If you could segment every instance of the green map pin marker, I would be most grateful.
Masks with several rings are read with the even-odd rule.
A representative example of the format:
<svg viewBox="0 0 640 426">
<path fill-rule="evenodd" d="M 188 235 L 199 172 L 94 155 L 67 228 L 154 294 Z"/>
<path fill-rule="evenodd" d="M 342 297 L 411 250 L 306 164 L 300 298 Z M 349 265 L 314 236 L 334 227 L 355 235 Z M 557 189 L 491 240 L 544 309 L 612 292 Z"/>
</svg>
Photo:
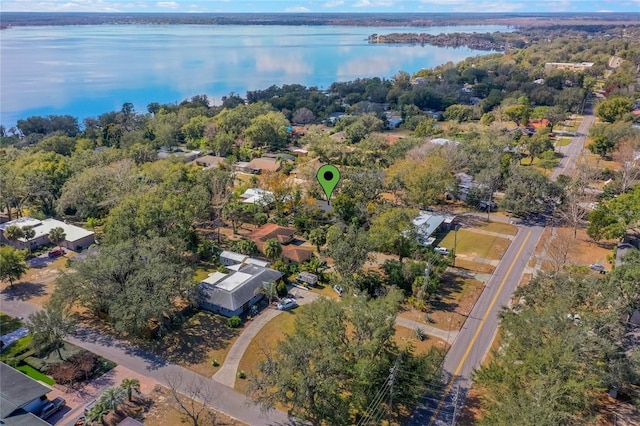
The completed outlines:
<svg viewBox="0 0 640 426">
<path fill-rule="evenodd" d="M 319 183 L 323 189 L 327 197 L 327 201 L 329 202 L 333 191 L 336 187 L 340 179 L 340 173 L 336 166 L 330 165 L 324 165 L 317 171 L 317 179 Z"/>
</svg>

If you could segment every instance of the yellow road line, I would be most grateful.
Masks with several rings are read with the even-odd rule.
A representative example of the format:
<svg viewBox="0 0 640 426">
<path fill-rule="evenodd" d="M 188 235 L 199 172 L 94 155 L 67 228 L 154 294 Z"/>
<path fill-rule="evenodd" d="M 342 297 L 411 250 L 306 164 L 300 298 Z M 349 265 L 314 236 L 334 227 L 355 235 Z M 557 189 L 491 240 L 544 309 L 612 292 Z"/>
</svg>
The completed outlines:
<svg viewBox="0 0 640 426">
<path fill-rule="evenodd" d="M 440 410 L 453 385 L 472 349 L 477 339 L 503 288 L 522 252 L 532 232 L 528 231 L 527 235 L 505 275 L 484 316 L 464 354 L 457 367 L 433 415 L 429 424 L 430 426 L 435 421 Z"/>
</svg>

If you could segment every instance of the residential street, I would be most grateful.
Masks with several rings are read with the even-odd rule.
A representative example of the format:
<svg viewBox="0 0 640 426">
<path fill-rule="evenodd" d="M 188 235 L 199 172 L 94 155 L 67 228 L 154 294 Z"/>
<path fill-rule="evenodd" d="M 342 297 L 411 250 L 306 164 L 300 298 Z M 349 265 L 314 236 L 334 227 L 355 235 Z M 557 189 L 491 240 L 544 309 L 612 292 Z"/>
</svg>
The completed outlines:
<svg viewBox="0 0 640 426">
<path fill-rule="evenodd" d="M 67 339 L 68 341 L 124 366 L 138 373 L 156 380 L 166 386 L 168 377 L 178 375 L 182 378 L 183 389 L 195 380 L 202 380 L 208 390 L 217 396 L 212 406 L 230 416 L 251 425 L 292 425 L 297 423 L 288 420 L 287 414 L 280 411 L 272 411 L 265 415 L 261 413 L 259 407 L 249 404 L 248 399 L 240 393 L 211 379 L 204 377 L 185 368 L 167 362 L 152 354 L 90 329 L 84 328 L 79 328 L 75 336 Z M 7 300 L 7 294 L 3 293 L 0 302 L 0 311 L 15 317 L 27 317 L 41 307 L 17 300 Z"/>
<path fill-rule="evenodd" d="M 464 405 L 466 394 L 471 385 L 471 376 L 474 370 L 478 368 L 490 348 L 498 329 L 498 315 L 501 309 L 508 304 L 544 230 L 542 225 L 534 223 L 520 223 L 519 231 L 506 252 L 471 312 L 457 338 L 448 352 L 443 365 L 444 382 L 448 385 L 438 397 L 424 397 L 412 416 L 409 425 L 415 426 L 432 425 L 450 425 L 455 423 L 456 416 Z M 582 154 L 587 135 L 595 120 L 591 105 L 587 104 L 583 120 L 578 129 L 577 136 L 573 137 L 570 144 L 559 149 L 565 156 L 551 175 L 554 180 L 561 174 L 571 175 L 579 158 Z"/>
</svg>

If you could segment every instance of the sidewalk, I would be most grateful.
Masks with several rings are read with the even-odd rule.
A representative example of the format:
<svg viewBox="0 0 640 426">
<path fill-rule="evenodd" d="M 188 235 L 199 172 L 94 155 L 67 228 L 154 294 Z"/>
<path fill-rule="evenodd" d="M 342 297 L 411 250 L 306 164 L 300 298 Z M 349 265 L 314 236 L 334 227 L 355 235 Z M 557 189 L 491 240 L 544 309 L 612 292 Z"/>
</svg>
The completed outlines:
<svg viewBox="0 0 640 426">
<path fill-rule="evenodd" d="M 438 328 L 434 327 L 409 319 L 403 317 L 397 316 L 396 319 L 396 324 L 412 330 L 419 328 L 423 330 L 427 335 L 439 338 L 443 340 L 449 344 L 452 344 L 455 340 L 459 332 L 454 330 L 448 331 L 442 330 Z"/>
<path fill-rule="evenodd" d="M 0 339 L 4 344 L 1 349 L 3 349 L 20 339 L 28 334 L 28 327 L 24 326 L 12 332 L 7 334 L 0 337 Z"/>
</svg>

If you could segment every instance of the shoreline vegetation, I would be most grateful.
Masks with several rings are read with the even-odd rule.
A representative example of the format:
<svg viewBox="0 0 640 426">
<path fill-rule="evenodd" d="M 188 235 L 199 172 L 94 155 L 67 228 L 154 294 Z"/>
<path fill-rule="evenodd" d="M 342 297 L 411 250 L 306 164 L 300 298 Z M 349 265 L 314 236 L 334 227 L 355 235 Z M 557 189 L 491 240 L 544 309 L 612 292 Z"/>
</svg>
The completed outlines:
<svg viewBox="0 0 640 426">
<path fill-rule="evenodd" d="M 513 48 L 523 48 L 526 44 L 521 35 L 511 40 L 504 35 L 511 33 L 497 33 L 490 33 L 481 34 L 471 33 L 455 33 L 434 35 L 423 33 L 393 33 L 385 35 L 373 34 L 366 39 L 371 44 L 408 44 L 432 45 L 438 47 L 453 47 L 451 48 L 465 47 L 476 50 L 487 51 L 497 51 L 501 52 Z"/>
<path fill-rule="evenodd" d="M 515 28 L 534 27 L 547 27 L 560 24 L 572 26 L 597 25 L 608 27 L 637 24 L 640 13 L 488 13 L 479 15 L 471 13 L 246 13 L 204 13 L 200 14 L 178 13 L 97 13 L 63 12 L 56 13 L 42 12 L 0 12 L 0 28 L 5 29 L 20 26 L 108 25 L 287 25 L 291 26 L 314 25 L 357 26 L 371 27 L 396 26 L 421 27 L 478 25 L 504 25 Z"/>
</svg>

